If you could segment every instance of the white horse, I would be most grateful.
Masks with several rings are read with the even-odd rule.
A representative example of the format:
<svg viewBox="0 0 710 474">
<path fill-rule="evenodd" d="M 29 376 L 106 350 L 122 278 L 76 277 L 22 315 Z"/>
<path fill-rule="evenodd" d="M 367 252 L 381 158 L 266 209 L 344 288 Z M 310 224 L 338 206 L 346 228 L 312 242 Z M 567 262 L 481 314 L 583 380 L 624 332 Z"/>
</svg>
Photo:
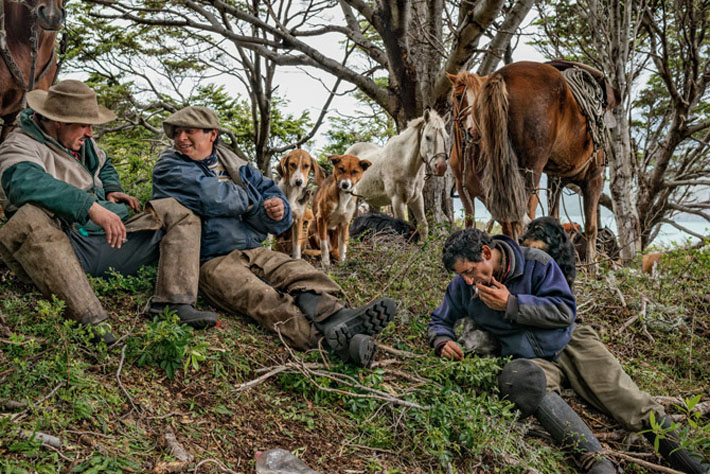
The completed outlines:
<svg viewBox="0 0 710 474">
<path fill-rule="evenodd" d="M 392 205 L 394 216 L 405 220 L 408 205 L 416 218 L 422 240 L 428 237 L 428 227 L 424 210 L 423 190 L 426 176 L 432 174 L 443 176 L 446 171 L 448 154 L 448 136 L 444 121 L 435 111 L 427 109 L 424 116 L 410 121 L 407 128 L 400 134 L 390 139 L 384 147 L 362 142 L 354 144 L 346 150 L 345 154 L 352 154 L 373 163 L 354 188 L 354 194 L 363 197 L 371 207 L 376 208 L 387 205 Z"/>
</svg>

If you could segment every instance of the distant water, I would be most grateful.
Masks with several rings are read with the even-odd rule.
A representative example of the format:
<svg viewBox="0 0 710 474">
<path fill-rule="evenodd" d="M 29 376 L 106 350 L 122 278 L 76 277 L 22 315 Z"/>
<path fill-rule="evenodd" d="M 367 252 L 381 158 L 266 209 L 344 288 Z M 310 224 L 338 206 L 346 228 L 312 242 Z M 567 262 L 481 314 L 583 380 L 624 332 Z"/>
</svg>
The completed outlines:
<svg viewBox="0 0 710 474">
<path fill-rule="evenodd" d="M 656 246 L 670 246 L 674 244 L 685 244 L 689 237 L 692 244 L 699 240 L 683 232 L 668 224 L 663 224 L 659 233 L 651 245 Z M 582 224 L 584 219 L 580 212 L 580 200 L 576 194 L 564 196 L 564 205 L 560 207 L 561 222 L 574 222 Z M 675 221 L 680 225 L 700 235 L 710 235 L 710 224 L 703 220 L 690 220 L 684 219 Z M 617 230 L 616 220 L 608 209 L 601 206 L 601 225 L 609 227 L 615 234 Z M 476 208 L 475 213 L 477 222 L 487 222 L 490 218 L 490 214 L 480 201 L 476 200 Z M 464 212 L 460 199 L 454 198 L 454 204 L 455 218 L 463 220 Z M 544 207 L 544 214 L 542 208 L 538 206 L 537 217 L 547 214 L 546 198 L 543 194 L 542 198 L 545 202 Z"/>
</svg>

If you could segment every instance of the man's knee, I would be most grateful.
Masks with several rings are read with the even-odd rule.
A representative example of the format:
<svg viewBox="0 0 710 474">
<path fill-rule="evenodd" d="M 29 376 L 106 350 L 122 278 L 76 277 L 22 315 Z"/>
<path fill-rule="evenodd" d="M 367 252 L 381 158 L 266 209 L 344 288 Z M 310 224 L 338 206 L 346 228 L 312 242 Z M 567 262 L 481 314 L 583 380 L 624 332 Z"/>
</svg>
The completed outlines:
<svg viewBox="0 0 710 474">
<path fill-rule="evenodd" d="M 189 209 L 181 204 L 175 198 L 162 198 L 149 201 L 145 207 L 152 208 L 159 219 L 166 225 L 173 223 L 181 222 L 199 225 L 201 221 L 200 218 Z"/>
<path fill-rule="evenodd" d="M 54 229 L 60 229 L 58 222 L 52 217 L 41 207 L 31 204 L 25 204 L 17 210 L 13 216 L 0 228 L 0 237 L 4 240 L 12 236 L 19 235 L 25 235 L 48 227 Z"/>
<path fill-rule="evenodd" d="M 498 376 L 498 383 L 501 396 L 506 398 L 515 404 L 521 413 L 521 418 L 524 418 L 534 413 L 546 393 L 546 377 L 544 372 L 541 368 L 531 361 L 526 359 L 515 359 L 507 364 Z"/>
</svg>

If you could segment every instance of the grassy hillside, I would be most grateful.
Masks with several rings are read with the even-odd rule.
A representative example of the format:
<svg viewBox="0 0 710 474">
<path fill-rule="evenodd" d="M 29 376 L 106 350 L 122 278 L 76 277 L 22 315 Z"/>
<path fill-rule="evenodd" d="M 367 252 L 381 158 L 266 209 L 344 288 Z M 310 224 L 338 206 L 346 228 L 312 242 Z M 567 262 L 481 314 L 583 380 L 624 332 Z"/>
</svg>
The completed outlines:
<svg viewBox="0 0 710 474">
<path fill-rule="evenodd" d="M 448 231 L 438 228 L 424 246 L 409 246 L 400 241 L 381 238 L 372 243 L 353 243 L 349 262 L 330 270 L 354 306 L 386 294 L 400 302 L 398 318 L 379 338 L 383 346 L 373 369 L 355 369 L 320 351 L 292 352 L 275 336 L 242 317 L 220 313 L 221 327 L 201 333 L 177 324 L 174 315 L 147 321 L 138 314 L 152 292 L 156 269 L 147 268 L 138 276 L 91 281 L 121 339 L 113 351 L 88 349 L 84 332 L 63 318 L 63 303 L 45 299 L 32 287 L 20 283 L 0 263 L 0 473 L 48 472 L 171 472 L 179 467 L 194 472 L 253 472 L 255 452 L 278 446 L 296 453 L 314 469 L 332 473 L 507 472 L 576 472 L 573 456 L 563 456 L 532 420 L 517 421 L 514 409 L 496 396 L 495 377 L 504 360 L 472 357 L 458 364 L 434 358 L 425 341 L 428 313 L 438 305 L 450 278 L 440 265 L 440 248 Z M 654 395 L 710 398 L 710 248 L 698 251 L 676 253 L 662 263 L 662 274 L 654 280 L 633 269 L 602 268 L 597 277 L 581 271 L 576 291 L 581 317 L 598 328 L 607 344 L 640 386 Z M 618 425 L 569 392 L 564 394 L 611 450 L 651 463 L 658 462 L 651 446 L 637 436 L 628 436 Z M 688 442 L 709 454 L 710 423 L 701 417 Z M 624 472 L 655 472 L 620 456 Z M 57 447 L 40 445 L 34 431 L 60 438 Z M 172 436 L 193 460 L 177 463 Z M 682 415 L 683 410 L 670 406 L 669 412 Z"/>
</svg>

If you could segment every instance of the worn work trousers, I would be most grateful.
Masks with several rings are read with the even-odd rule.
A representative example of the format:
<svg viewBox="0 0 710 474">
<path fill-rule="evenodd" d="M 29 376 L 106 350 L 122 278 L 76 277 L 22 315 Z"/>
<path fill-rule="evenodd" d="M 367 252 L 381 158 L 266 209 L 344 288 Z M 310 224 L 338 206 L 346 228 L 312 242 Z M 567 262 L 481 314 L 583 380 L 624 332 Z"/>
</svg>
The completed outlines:
<svg viewBox="0 0 710 474">
<path fill-rule="evenodd" d="M 22 281 L 34 283 L 45 296 L 55 295 L 66 302 L 68 317 L 86 324 L 99 322 L 107 318 L 107 313 L 92 290 L 81 263 L 72 245 L 72 240 L 62 228 L 61 223 L 42 208 L 27 203 L 19 209 L 7 223 L 0 227 L 0 256 L 8 266 Z M 91 252 L 79 249 L 84 268 L 100 276 L 104 274 L 106 262 L 123 260 L 130 263 L 126 268 L 149 263 L 155 260 L 155 252 L 135 248 L 135 240 L 152 246 L 156 232 L 164 234 L 159 245 L 159 265 L 154 302 L 191 304 L 195 302 L 198 288 L 201 226 L 200 218 L 171 198 L 149 201 L 145 211 L 126 222 L 127 240 L 132 244 L 111 250 L 107 243 L 100 244 L 94 238 Z"/>
<path fill-rule="evenodd" d="M 303 313 L 295 303 L 294 298 L 299 291 L 310 291 L 321 295 L 314 321 L 320 322 L 345 306 L 338 296 L 342 289 L 324 273 L 302 260 L 294 259 L 285 254 L 261 247 L 242 251 L 236 250 L 229 254 L 211 259 L 202 265 L 200 273 L 200 290 L 215 305 L 227 311 L 251 317 L 263 327 L 281 334 L 290 346 L 303 350 L 317 346 L 319 334 L 314 325 Z"/>
<path fill-rule="evenodd" d="M 599 410 L 610 415 L 628 430 L 636 432 L 645 429 L 643 423 L 648 420 L 651 412 L 658 414 L 664 414 L 662 406 L 654 401 L 649 394 L 640 390 L 630 377 L 626 374 L 618 360 L 610 353 L 597 334 L 590 326 L 578 325 L 574 331 L 571 340 L 557 360 L 532 359 L 545 373 L 547 380 L 547 391 L 560 391 L 564 384 L 569 384 L 574 391 Z"/>
</svg>

